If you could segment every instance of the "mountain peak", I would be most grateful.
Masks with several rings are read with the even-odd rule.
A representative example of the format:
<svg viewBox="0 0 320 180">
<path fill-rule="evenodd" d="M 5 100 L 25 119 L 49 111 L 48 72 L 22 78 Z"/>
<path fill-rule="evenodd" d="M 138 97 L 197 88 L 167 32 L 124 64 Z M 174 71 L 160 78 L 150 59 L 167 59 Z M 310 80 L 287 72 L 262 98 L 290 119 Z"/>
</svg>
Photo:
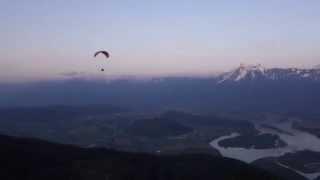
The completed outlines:
<svg viewBox="0 0 320 180">
<path fill-rule="evenodd" d="M 222 74 L 217 78 L 219 79 L 218 83 L 229 82 L 238 82 L 248 80 L 312 80 L 312 81 L 316 80 L 316 81 L 320 80 L 320 65 L 319 68 L 308 69 L 292 68 L 273 68 L 269 69 L 264 67 L 260 64 L 254 65 L 246 65 L 242 63 L 241 63 L 239 67 L 229 72 Z"/>
<path fill-rule="evenodd" d="M 237 68 L 246 69 L 266 69 L 260 64 L 250 64 L 240 63 L 240 66 Z"/>
<path fill-rule="evenodd" d="M 320 64 L 315 66 L 314 65 L 314 69 L 320 69 Z"/>
<path fill-rule="evenodd" d="M 266 68 L 264 68 L 261 64 L 253 65 L 248 65 L 241 63 L 240 66 L 232 71 L 226 73 L 222 75 L 221 80 L 218 82 L 221 83 L 225 81 L 240 81 L 246 79 L 252 79 L 257 77 L 261 77 L 265 74 Z"/>
</svg>

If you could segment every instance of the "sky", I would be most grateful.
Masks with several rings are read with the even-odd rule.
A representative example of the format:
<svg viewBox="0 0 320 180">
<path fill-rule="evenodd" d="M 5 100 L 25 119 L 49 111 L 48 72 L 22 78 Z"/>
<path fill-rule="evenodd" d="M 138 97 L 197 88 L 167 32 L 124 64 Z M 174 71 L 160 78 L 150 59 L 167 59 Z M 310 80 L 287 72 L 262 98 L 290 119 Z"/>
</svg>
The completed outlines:
<svg viewBox="0 0 320 180">
<path fill-rule="evenodd" d="M 253 64 L 259 63 L 267 67 L 311 67 L 320 63 L 320 0 L 187 0 L 57 0 L 0 0 L 0 81 L 8 82 L 51 79 L 80 74 L 84 75 L 113 77 L 120 76 L 160 76 L 183 75 L 210 75 L 237 67 L 240 63 Z M 93 53 L 98 50 L 107 50 L 111 55 L 110 59 L 106 60 L 101 56 L 93 59 Z M 100 67 L 106 69 L 103 73 L 99 71 Z"/>
</svg>

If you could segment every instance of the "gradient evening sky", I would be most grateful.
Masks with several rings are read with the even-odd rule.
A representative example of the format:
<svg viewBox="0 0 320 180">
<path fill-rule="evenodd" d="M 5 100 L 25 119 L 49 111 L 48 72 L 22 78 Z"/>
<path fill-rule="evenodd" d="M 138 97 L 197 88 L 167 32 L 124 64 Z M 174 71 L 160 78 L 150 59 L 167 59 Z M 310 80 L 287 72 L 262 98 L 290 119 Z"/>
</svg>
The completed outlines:
<svg viewBox="0 0 320 180">
<path fill-rule="evenodd" d="M 101 74 L 98 70 L 103 66 L 106 70 L 102 76 L 143 75 L 204 75 L 226 70 L 238 66 L 240 62 L 247 63 L 260 63 L 268 67 L 280 66 L 284 67 L 288 66 L 309 67 L 320 63 L 320 0 L 188 0 L 96 0 L 0 0 L 0 81 L 10 81 L 33 80 L 57 78 L 63 74 L 71 74 L 75 72 L 94 75 Z M 111 61 L 104 61 L 101 56 L 95 61 L 92 56 L 95 50 L 106 49 L 111 53 Z"/>
</svg>

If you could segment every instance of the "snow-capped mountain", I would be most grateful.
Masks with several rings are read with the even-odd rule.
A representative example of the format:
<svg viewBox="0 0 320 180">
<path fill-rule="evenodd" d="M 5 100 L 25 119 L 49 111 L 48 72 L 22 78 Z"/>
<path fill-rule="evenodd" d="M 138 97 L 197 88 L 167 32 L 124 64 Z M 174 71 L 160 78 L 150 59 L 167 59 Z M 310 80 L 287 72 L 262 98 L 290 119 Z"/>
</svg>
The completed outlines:
<svg viewBox="0 0 320 180">
<path fill-rule="evenodd" d="M 315 66 L 314 65 L 314 69 L 320 69 L 320 64 Z"/>
<path fill-rule="evenodd" d="M 226 81 L 240 81 L 245 79 L 249 79 L 260 78 L 264 77 L 266 69 L 259 64 L 260 65 L 251 65 L 247 66 L 243 64 L 240 64 L 240 67 L 232 71 L 222 74 L 219 78 L 218 84 Z"/>
<path fill-rule="evenodd" d="M 239 67 L 232 71 L 225 73 L 221 74 L 218 78 L 218 83 L 229 82 L 236 82 L 252 80 L 303 80 L 320 81 L 320 69 L 310 69 L 288 68 L 266 68 L 259 64 L 257 65 L 247 65 L 241 64 L 240 67 Z"/>
</svg>

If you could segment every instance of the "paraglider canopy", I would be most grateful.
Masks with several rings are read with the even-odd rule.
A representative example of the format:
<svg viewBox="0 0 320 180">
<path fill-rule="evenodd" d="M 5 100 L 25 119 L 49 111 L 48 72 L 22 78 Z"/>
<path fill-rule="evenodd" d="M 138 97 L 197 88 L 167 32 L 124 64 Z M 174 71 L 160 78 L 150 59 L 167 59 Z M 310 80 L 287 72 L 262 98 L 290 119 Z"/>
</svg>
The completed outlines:
<svg viewBox="0 0 320 180">
<path fill-rule="evenodd" d="M 103 54 L 107 59 L 108 57 L 109 59 L 110 55 L 107 51 L 97 51 L 94 55 L 94 57 L 98 56 L 99 54 Z"/>
</svg>

